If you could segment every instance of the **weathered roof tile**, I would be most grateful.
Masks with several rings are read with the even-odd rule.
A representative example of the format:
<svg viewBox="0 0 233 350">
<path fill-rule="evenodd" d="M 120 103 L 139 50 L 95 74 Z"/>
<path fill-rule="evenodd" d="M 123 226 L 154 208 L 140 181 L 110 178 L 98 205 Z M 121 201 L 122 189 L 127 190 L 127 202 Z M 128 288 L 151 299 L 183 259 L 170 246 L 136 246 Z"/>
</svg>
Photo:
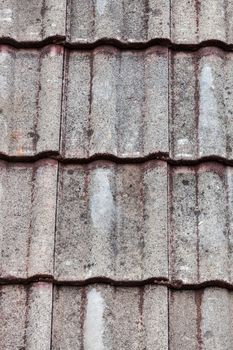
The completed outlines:
<svg viewBox="0 0 233 350">
<path fill-rule="evenodd" d="M 126 0 L 121 0 L 117 2 L 113 1 L 98 0 L 94 2 L 90 0 L 76 0 L 72 1 L 68 1 L 68 30 L 67 34 L 69 43 L 91 43 L 104 38 L 118 40 L 125 43 L 140 42 L 146 42 L 155 38 L 169 38 L 169 13 L 170 9 L 169 2 L 165 0 L 152 0 L 148 1 Z"/>
<path fill-rule="evenodd" d="M 0 125 L 1 129 L 0 144 L 0 153 L 6 155 L 23 157 L 32 156 L 39 153 L 51 151 L 55 152 L 59 152 L 59 137 L 61 106 L 62 74 L 63 58 L 63 49 L 58 46 L 48 46 L 40 50 L 29 49 L 25 50 L 18 50 L 10 48 L 6 46 L 1 46 L 0 51 L 0 64 L 1 79 L 0 102 L 1 106 L 0 115 Z"/>
<path fill-rule="evenodd" d="M 231 44 L 233 43 L 233 27 L 232 23 L 233 5 L 231 0 L 226 0 L 223 6 L 223 0 L 217 0 L 213 1 L 209 0 L 202 1 L 192 0 L 188 1 L 186 0 L 171 0 L 171 41 L 178 44 L 196 44 L 205 41 L 219 41 Z"/>
<path fill-rule="evenodd" d="M 231 53 L 226 54 L 220 49 L 206 48 L 194 53 L 180 52 L 173 52 L 171 62 L 171 85 L 170 104 L 171 108 L 170 123 L 171 157 L 177 159 L 196 159 L 214 156 L 229 159 L 233 159 L 233 114 L 232 109 L 233 105 L 232 101 L 233 87 L 233 57 Z"/>
<path fill-rule="evenodd" d="M 0 286 L 0 293 L 1 297 L 0 302 L 1 321 L 0 332 L 0 348 L 5 350 L 20 349 L 27 349 L 44 350 L 49 349 L 50 345 L 51 331 L 52 301 L 52 285 L 40 282 L 30 285 L 6 285 Z"/>
<path fill-rule="evenodd" d="M 130 349 L 140 350 L 145 348 L 149 350 L 166 350 L 168 341 L 168 325 L 167 291 L 166 287 L 153 286 L 125 288 L 119 287 L 113 287 L 106 285 L 95 285 L 86 287 L 66 287 L 60 286 L 56 288 L 54 302 L 53 329 L 53 334 L 52 349 L 119 349 L 123 350 Z"/>
<path fill-rule="evenodd" d="M 170 278 L 174 280 L 181 280 L 185 283 L 190 284 L 216 280 L 233 283 L 232 266 L 232 216 L 233 194 L 233 169 L 216 163 L 208 163 L 193 167 L 176 167 L 171 171 L 169 184 L 171 197 L 170 200 L 170 272 Z"/>
<path fill-rule="evenodd" d="M 98 154 L 109 154 L 125 158 L 132 157 L 140 157 L 152 153 L 161 152 L 168 153 L 168 51 L 159 47 L 143 51 L 122 51 L 109 47 L 101 47 L 92 51 L 72 51 L 67 53 L 65 64 L 66 68 L 66 82 L 64 93 L 62 136 L 62 154 L 67 158 L 85 158 Z"/>
<path fill-rule="evenodd" d="M 57 226 L 55 254 L 55 277 L 60 280 L 83 280 L 94 277 L 104 277 L 119 280 L 139 280 L 154 277 L 167 277 L 167 176 L 166 163 L 158 162 L 153 162 L 142 165 L 118 165 L 106 162 L 102 164 L 98 162 L 87 165 L 61 165 L 59 179 L 58 219 Z"/>
<path fill-rule="evenodd" d="M 0 0 L 0 37 L 2 38 L 13 39 L 20 42 L 33 42 L 40 41 L 47 38 L 57 36 L 65 38 L 66 0 L 32 0 L 28 1 L 24 0 Z"/>
<path fill-rule="evenodd" d="M 169 304 L 169 310 L 170 348 L 171 350 L 184 349 L 191 350 L 201 348 L 208 350 L 216 349 L 220 350 L 228 350 L 233 348 L 233 341 L 232 332 L 233 322 L 232 313 L 233 315 L 232 300 L 233 296 L 232 292 L 221 288 L 212 287 L 201 290 L 170 291 Z"/>
<path fill-rule="evenodd" d="M 33 164 L 29 163 L 15 163 L 0 162 L 0 178 L 1 188 L 0 205 L 1 209 L 0 222 L 1 258 L 0 257 L 1 274 L 1 278 L 6 279 L 21 278 L 25 278 L 40 274 L 43 275 L 53 275 L 53 258 L 55 219 L 57 168 L 56 162 L 51 160 L 42 160 Z"/>
</svg>

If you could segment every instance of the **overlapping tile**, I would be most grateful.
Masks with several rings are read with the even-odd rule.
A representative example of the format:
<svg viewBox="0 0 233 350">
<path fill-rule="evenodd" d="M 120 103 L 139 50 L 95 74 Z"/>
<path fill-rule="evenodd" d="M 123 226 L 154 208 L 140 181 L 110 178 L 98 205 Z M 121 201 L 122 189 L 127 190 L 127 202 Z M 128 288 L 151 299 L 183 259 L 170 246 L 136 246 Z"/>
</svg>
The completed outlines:
<svg viewBox="0 0 233 350">
<path fill-rule="evenodd" d="M 63 57 L 63 49 L 58 46 L 48 46 L 40 50 L 29 49 L 25 50 L 18 50 L 5 46 L 1 46 L 0 53 L 1 90 L 0 91 L 0 126 L 1 130 L 0 141 L 0 153 L 3 155 L 21 157 L 33 156 L 42 152 L 59 152 L 59 139 L 61 104 L 62 77 Z"/>
<path fill-rule="evenodd" d="M 121 281 L 127 281 L 142 280 L 155 277 L 167 278 L 167 174 L 166 163 L 160 162 L 150 162 L 143 165 L 118 165 L 106 162 L 102 163 L 97 162 L 86 165 L 61 165 L 59 175 L 57 226 L 55 252 L 55 278 L 61 281 L 82 281 L 90 278 L 103 277 Z"/>
<path fill-rule="evenodd" d="M 232 226 L 233 218 L 232 214 L 233 202 L 233 171 L 232 167 L 227 167 L 214 163 L 208 163 L 193 167 L 176 167 L 171 170 L 169 183 L 170 203 L 170 227 L 169 231 L 170 235 L 170 279 L 183 281 L 183 283 L 192 284 L 203 283 L 207 281 L 220 281 L 227 282 L 232 284 L 233 280 L 232 269 Z"/>
<path fill-rule="evenodd" d="M 50 348 L 51 330 L 52 302 L 52 285 L 40 282 L 30 285 L 6 285 L 0 286 L 0 307 L 1 315 L 0 338 L 0 348 L 5 350 L 20 349 L 25 349 L 46 350 Z"/>
<path fill-rule="evenodd" d="M 56 193 L 57 181 L 57 165 L 55 161 L 49 160 L 43 160 L 33 164 L 29 163 L 14 163 L 0 162 L 0 234 L 1 250 L 0 261 L 0 278 L 7 280 L 32 277 L 36 275 L 49 276 L 53 275 L 53 262 L 55 223 Z"/>
<path fill-rule="evenodd" d="M 233 339 L 232 335 L 233 323 L 233 313 L 232 304 L 233 292 L 224 289 L 211 287 L 206 289 L 194 291 L 193 290 L 179 291 L 170 291 L 169 304 L 169 328 L 170 332 L 169 337 L 170 347 L 168 348 L 172 350 L 185 349 L 189 350 L 200 349 L 210 350 L 215 349 L 228 350 L 233 348 Z"/>
<path fill-rule="evenodd" d="M 171 158 L 178 159 L 193 160 L 208 157 L 219 157 L 230 160 L 233 160 L 233 106 L 232 102 L 233 86 L 233 57 L 231 52 L 227 54 L 223 51 L 218 49 L 210 48 L 208 49 L 202 49 L 195 53 L 177 52 L 172 52 L 171 65 L 170 84 L 171 88 L 170 97 L 170 146 Z"/>
<path fill-rule="evenodd" d="M 67 38 L 70 43 L 91 43 L 103 39 L 110 39 L 117 40 L 124 43 L 146 42 L 152 39 L 158 38 L 169 39 L 169 21 L 170 5 L 168 1 L 164 0 L 151 0 L 147 1 L 123 0 L 116 2 L 113 0 L 108 1 L 104 0 L 68 0 L 67 27 Z"/>
<path fill-rule="evenodd" d="M 35 42 L 57 36 L 65 39 L 66 4 L 66 0 L 32 0 L 28 1 L 24 0 L 0 0 L 0 38 L 13 39 L 20 42 Z"/>
<path fill-rule="evenodd" d="M 73 51 L 67 52 L 65 64 L 66 68 L 63 108 L 62 141 L 62 155 L 66 158 L 86 158 L 98 154 L 108 154 L 125 158 L 131 157 L 133 158 L 158 152 L 168 153 L 168 66 L 168 50 L 158 47 L 143 51 L 122 51 L 109 47 L 101 47 L 92 51 Z"/>
<path fill-rule="evenodd" d="M 189 1 L 185 0 L 171 0 L 171 41 L 177 44 L 187 44 L 192 45 L 207 41 L 220 41 L 229 44 L 233 44 L 233 26 L 232 22 L 233 8 L 232 0 L 221 1 L 223 0 L 213 0 L 215 1 L 207 0 L 203 1 L 193 0 Z"/>
<path fill-rule="evenodd" d="M 57 287 L 55 293 L 54 301 L 53 330 L 52 349 L 123 349 L 131 349 L 140 350 L 145 348 L 149 350 L 166 350 L 168 342 L 168 324 L 167 291 L 166 287 L 154 286 L 123 288 L 119 287 L 115 288 L 108 285 L 94 285 L 87 287 Z"/>
</svg>

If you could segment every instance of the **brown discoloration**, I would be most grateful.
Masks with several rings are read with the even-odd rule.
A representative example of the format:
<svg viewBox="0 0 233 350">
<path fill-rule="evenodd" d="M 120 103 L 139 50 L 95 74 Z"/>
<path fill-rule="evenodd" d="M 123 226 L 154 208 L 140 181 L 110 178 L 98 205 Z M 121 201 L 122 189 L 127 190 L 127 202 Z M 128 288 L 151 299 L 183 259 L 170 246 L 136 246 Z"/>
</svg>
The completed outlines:
<svg viewBox="0 0 233 350">
<path fill-rule="evenodd" d="M 91 130 L 91 121 L 92 107 L 93 91 L 93 76 L 94 72 L 93 71 L 94 60 L 94 56 L 93 53 L 90 57 L 90 86 L 88 99 L 89 101 L 89 106 L 88 123 L 88 130 Z M 88 155 L 91 155 L 89 154 L 90 150 L 90 147 L 91 137 L 89 137 L 88 142 Z"/>
<path fill-rule="evenodd" d="M 84 350 L 84 326 L 86 314 L 86 309 L 87 299 L 86 292 L 86 288 L 82 288 L 81 291 L 81 299 L 80 316 L 80 332 L 81 336 L 80 343 L 80 350 Z"/>
<path fill-rule="evenodd" d="M 202 331 L 202 306 L 203 290 L 201 290 L 195 292 L 195 296 L 196 312 L 196 324 L 197 334 L 198 350 L 202 350 L 203 348 Z"/>
<path fill-rule="evenodd" d="M 194 94 L 195 106 L 194 108 L 195 112 L 195 121 L 196 131 L 195 129 L 196 135 L 196 141 L 195 139 L 196 145 L 196 156 L 198 159 L 199 153 L 199 116 L 200 110 L 199 106 L 200 102 L 199 85 L 199 58 L 194 56 L 193 63 L 195 71 L 195 96 Z"/>
<path fill-rule="evenodd" d="M 199 227 L 199 216 L 198 212 L 199 206 L 199 176 L 197 171 L 196 170 L 195 177 L 195 208 L 196 206 L 195 210 L 197 211 L 196 218 L 196 252 L 197 270 L 197 281 L 199 284 L 200 280 L 200 246 Z"/>
</svg>

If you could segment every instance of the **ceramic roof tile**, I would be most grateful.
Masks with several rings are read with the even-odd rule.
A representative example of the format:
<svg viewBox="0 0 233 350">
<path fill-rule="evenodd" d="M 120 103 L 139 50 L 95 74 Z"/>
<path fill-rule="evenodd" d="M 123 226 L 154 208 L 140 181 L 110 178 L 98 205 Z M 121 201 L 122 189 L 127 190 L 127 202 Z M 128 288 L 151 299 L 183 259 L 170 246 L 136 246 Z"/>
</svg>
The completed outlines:
<svg viewBox="0 0 233 350">
<path fill-rule="evenodd" d="M 193 167 L 176 167 L 171 171 L 169 184 L 170 200 L 170 270 L 170 278 L 174 280 L 181 280 L 185 283 L 189 284 L 217 280 L 233 283 L 232 267 L 232 216 L 233 194 L 233 169 L 216 163 L 208 163 Z"/>
<path fill-rule="evenodd" d="M 0 348 L 5 350 L 20 349 L 24 349 L 45 350 L 50 348 L 51 328 L 52 302 L 52 285 L 40 282 L 32 285 L 6 285 L 0 286 L 0 293 L 1 297 L 0 302 L 1 317 L 0 338 Z"/>
<path fill-rule="evenodd" d="M 55 249 L 55 278 L 61 280 L 84 280 L 89 278 L 102 277 L 125 281 L 130 280 L 140 280 L 155 277 L 167 277 L 167 175 L 166 163 L 158 162 L 153 162 L 142 165 L 118 165 L 107 162 L 103 163 L 98 162 L 88 165 L 60 165 L 59 180 L 56 244 Z"/>
<path fill-rule="evenodd" d="M 177 291 L 171 291 L 169 299 L 169 325 L 170 333 L 169 337 L 171 350 L 184 349 L 191 350 L 201 348 L 208 350 L 216 349 L 220 350 L 230 350 L 233 346 L 233 339 L 232 335 L 233 321 L 232 316 L 233 312 L 232 305 L 233 305 L 232 300 L 233 296 L 232 291 L 212 287 L 206 289 L 194 291 L 193 290 Z"/>
<path fill-rule="evenodd" d="M 171 84 L 170 103 L 171 107 L 170 124 L 171 157 L 177 159 L 195 159 L 214 156 L 233 160 L 233 116 L 232 112 L 233 76 L 233 57 L 231 53 L 227 54 L 218 49 L 209 48 L 207 49 L 202 49 L 195 53 L 179 52 L 173 52 L 171 62 Z"/>
<path fill-rule="evenodd" d="M 231 44 L 233 43 L 233 26 L 232 21 L 233 5 L 231 0 L 226 0 L 223 5 L 223 0 L 206 0 L 202 1 L 192 0 L 189 1 L 185 0 L 171 0 L 171 41 L 178 44 L 196 44 L 205 41 L 219 41 Z"/>
<path fill-rule="evenodd" d="M 49 46 L 39 50 L 30 49 L 24 50 L 18 50 L 10 48 L 6 46 L 1 46 L 0 55 L 1 88 L 0 95 L 0 101 L 1 105 L 0 116 L 1 133 L 0 140 L 0 153 L 6 155 L 23 157 L 32 156 L 39 153 L 51 151 L 55 152 L 59 152 L 59 137 L 60 121 L 62 80 L 63 52 L 62 48 L 57 46 Z"/>
<path fill-rule="evenodd" d="M 67 53 L 65 64 L 66 68 L 64 96 L 62 136 L 62 153 L 67 158 L 84 158 L 97 154 L 109 154 L 122 157 L 138 157 L 157 152 L 168 152 L 168 132 L 167 128 L 168 122 L 168 49 L 154 48 L 144 51 L 122 51 L 109 47 L 101 47 L 92 51 L 72 51 Z"/>
<path fill-rule="evenodd" d="M 54 240 L 55 220 L 57 165 L 55 161 L 49 160 L 43 160 L 33 164 L 29 163 L 12 163 L 0 162 L 0 176 L 1 190 L 0 205 L 1 209 L 0 222 L 1 258 L 0 257 L 1 273 L 1 278 L 6 279 L 21 278 L 25 278 L 40 274 L 43 275 L 51 275 L 53 272 L 53 256 Z"/>
<path fill-rule="evenodd" d="M 0 0 L 0 15 L 1 19 L 0 24 L 0 37 L 13 39 L 20 42 L 34 42 L 56 36 L 65 37 L 66 0 L 32 0 L 28 1 L 24 0 Z"/>
<path fill-rule="evenodd" d="M 56 288 L 54 301 L 53 332 L 52 349 L 122 349 L 131 349 L 140 350 L 145 348 L 149 350 L 167 350 L 168 339 L 167 300 L 167 292 L 166 287 L 154 286 L 125 288 L 119 287 L 113 287 L 105 285 L 95 285 L 87 287 L 66 287 L 60 286 Z"/>
<path fill-rule="evenodd" d="M 103 0 L 98 0 L 94 1 L 88 0 L 72 0 L 68 1 L 67 31 L 68 41 L 72 43 L 91 43 L 104 38 L 113 39 L 126 43 L 139 42 L 146 42 L 155 38 L 169 38 L 169 19 L 170 8 L 168 0 L 151 0 L 147 1 L 127 0 L 121 0 L 117 2 L 111 0 L 107 1 Z"/>
</svg>

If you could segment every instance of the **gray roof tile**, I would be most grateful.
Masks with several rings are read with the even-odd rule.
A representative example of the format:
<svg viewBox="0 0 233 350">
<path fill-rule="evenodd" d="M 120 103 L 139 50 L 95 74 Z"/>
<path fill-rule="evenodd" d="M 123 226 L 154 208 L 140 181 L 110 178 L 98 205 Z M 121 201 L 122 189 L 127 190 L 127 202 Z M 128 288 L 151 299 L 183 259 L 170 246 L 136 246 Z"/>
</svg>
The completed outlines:
<svg viewBox="0 0 233 350">
<path fill-rule="evenodd" d="M 102 277 L 125 281 L 146 279 L 153 277 L 167 277 L 167 175 L 166 163 L 158 162 L 151 162 L 144 165 L 118 165 L 106 162 L 102 163 L 98 162 L 87 165 L 61 165 L 59 175 L 59 195 L 58 202 L 56 243 L 55 250 L 55 277 L 60 280 L 84 280 L 89 278 Z"/>
<path fill-rule="evenodd" d="M 18 50 L 5 46 L 0 46 L 0 64 L 1 79 L 0 102 L 1 106 L 0 115 L 0 126 L 1 130 L 0 143 L 0 153 L 5 155 L 23 157 L 32 156 L 39 153 L 51 151 L 55 152 L 59 152 L 59 137 L 61 106 L 62 74 L 63 58 L 63 49 L 58 46 L 48 46 L 40 50 L 31 49 L 23 50 Z"/>
<path fill-rule="evenodd" d="M 114 39 L 127 43 L 138 42 L 146 42 L 155 38 L 169 38 L 169 20 L 170 6 L 168 0 L 153 0 L 147 1 L 127 0 L 111 1 L 99 0 L 95 1 L 89 0 L 77 0 L 68 2 L 67 31 L 68 40 L 72 43 L 91 43 L 103 38 Z"/>
<path fill-rule="evenodd" d="M 232 247 L 232 231 L 233 185 L 233 169 L 216 163 L 208 163 L 193 167 L 177 167 L 171 170 L 169 183 L 170 201 L 170 279 L 181 280 L 187 284 L 218 280 L 232 283 L 233 279 L 232 260 L 233 262 Z"/>
<path fill-rule="evenodd" d="M 196 44 L 205 41 L 216 40 L 232 44 L 233 42 L 233 26 L 232 21 L 233 9 L 233 5 L 231 0 L 222 1 L 223 0 L 206 0 L 202 1 L 192 0 L 171 0 L 171 41 L 178 44 Z"/>
<path fill-rule="evenodd" d="M 210 350 L 215 349 L 228 350 L 233 348 L 233 339 L 232 335 L 233 319 L 232 317 L 233 313 L 232 300 L 233 296 L 232 291 L 225 290 L 220 288 L 208 288 L 202 290 L 192 291 L 194 290 L 176 291 L 171 291 L 169 299 L 169 325 L 170 333 L 169 337 L 170 341 L 170 345 L 169 349 L 173 350 L 182 349 L 192 350 L 195 349 L 202 349 Z"/>
<path fill-rule="evenodd" d="M 0 293 L 1 297 L 0 306 L 1 317 L 0 336 L 0 348 L 5 350 L 20 349 L 25 349 L 44 350 L 49 349 L 50 345 L 51 329 L 52 299 L 52 284 L 40 283 L 36 283 L 30 286 L 28 285 L 6 285 L 0 286 Z"/>
<path fill-rule="evenodd" d="M 109 154 L 121 157 L 138 157 L 158 152 L 168 152 L 168 51 L 159 47 L 143 51 L 122 51 L 109 47 L 101 47 L 92 51 L 75 51 L 67 52 L 65 63 L 66 67 L 63 113 L 62 138 L 62 154 L 67 158 L 85 158 L 97 154 Z"/>
<path fill-rule="evenodd" d="M 28 1 L 24 0 L 0 0 L 0 38 L 9 38 L 23 42 L 35 42 L 55 36 L 65 37 L 65 22 L 66 0 L 32 0 Z"/>
<path fill-rule="evenodd" d="M 12 163 L 0 162 L 0 180 L 1 188 L 0 205 L 1 209 L 0 222 L 1 258 L 1 278 L 6 279 L 21 278 L 25 278 L 40 274 L 45 275 L 52 275 L 53 271 L 53 257 L 54 241 L 55 219 L 57 165 L 55 161 L 49 160 L 43 160 L 33 164 L 29 163 Z"/>
<path fill-rule="evenodd" d="M 115 288 L 107 285 L 94 285 L 87 287 L 57 287 L 55 293 L 54 304 L 52 349 L 118 349 L 124 350 L 133 349 L 138 350 L 145 349 L 152 350 L 167 350 L 168 338 L 168 324 L 167 291 L 166 287 L 154 286 L 123 288 L 119 287 Z"/>
<path fill-rule="evenodd" d="M 233 57 L 231 52 L 227 54 L 218 49 L 209 48 L 207 49 L 202 49 L 195 53 L 179 52 L 173 52 L 171 62 L 171 75 L 170 79 L 171 83 L 170 104 L 171 108 L 170 125 L 171 157 L 177 159 L 196 159 L 204 157 L 216 156 L 233 160 L 233 105 L 232 101 L 233 87 Z"/>
</svg>

